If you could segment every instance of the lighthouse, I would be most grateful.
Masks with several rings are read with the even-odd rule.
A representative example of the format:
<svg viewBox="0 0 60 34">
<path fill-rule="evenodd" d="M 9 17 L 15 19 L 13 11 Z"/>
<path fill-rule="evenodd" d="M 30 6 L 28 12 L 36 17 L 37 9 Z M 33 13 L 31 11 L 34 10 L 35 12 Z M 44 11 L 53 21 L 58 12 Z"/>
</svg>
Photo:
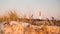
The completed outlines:
<svg viewBox="0 0 60 34">
<path fill-rule="evenodd" d="M 41 14 L 41 12 L 39 12 L 39 17 L 37 18 L 42 19 Z"/>
</svg>

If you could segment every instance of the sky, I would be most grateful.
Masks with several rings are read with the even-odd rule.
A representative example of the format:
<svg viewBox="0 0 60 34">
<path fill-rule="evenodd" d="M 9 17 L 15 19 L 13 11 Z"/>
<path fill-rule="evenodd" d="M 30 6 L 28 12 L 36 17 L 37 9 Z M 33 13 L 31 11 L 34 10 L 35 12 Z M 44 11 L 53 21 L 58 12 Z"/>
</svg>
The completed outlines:
<svg viewBox="0 0 60 34">
<path fill-rule="evenodd" d="M 35 15 L 32 17 L 37 18 L 38 18 L 38 13 L 41 12 L 41 17 L 43 18 L 47 18 L 51 19 L 52 16 L 56 18 L 54 19 L 60 19 L 60 0 L 0 0 L 0 14 L 1 16 L 6 14 L 6 13 L 10 11 L 8 10 L 15 10 L 19 16 L 22 12 L 23 15 L 27 14 L 27 15 L 31 13 L 31 14 Z"/>
</svg>

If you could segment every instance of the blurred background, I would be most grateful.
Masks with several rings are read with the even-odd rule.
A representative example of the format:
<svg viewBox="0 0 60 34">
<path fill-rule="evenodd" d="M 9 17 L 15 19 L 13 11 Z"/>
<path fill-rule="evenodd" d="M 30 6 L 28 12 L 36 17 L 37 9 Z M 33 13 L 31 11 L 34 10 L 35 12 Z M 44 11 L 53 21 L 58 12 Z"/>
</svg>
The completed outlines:
<svg viewBox="0 0 60 34">
<path fill-rule="evenodd" d="M 52 15 L 55 19 L 60 19 L 60 0 L 0 0 L 0 15 L 2 16 L 9 12 L 9 10 L 16 10 L 17 14 L 20 15 L 20 13 L 24 14 L 22 15 L 31 13 L 35 16 L 33 16 L 35 19 L 38 18 L 38 14 L 37 13 L 41 12 L 41 15 L 43 19 L 47 18 L 51 19 Z M 27 15 L 27 17 L 28 17 L 28 16 Z"/>
</svg>

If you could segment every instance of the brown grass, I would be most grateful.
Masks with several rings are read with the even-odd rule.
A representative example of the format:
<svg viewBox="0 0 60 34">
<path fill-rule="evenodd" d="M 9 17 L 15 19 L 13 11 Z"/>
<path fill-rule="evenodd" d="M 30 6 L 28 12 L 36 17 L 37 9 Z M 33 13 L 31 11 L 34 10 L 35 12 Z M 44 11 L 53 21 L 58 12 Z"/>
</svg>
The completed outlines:
<svg viewBox="0 0 60 34">
<path fill-rule="evenodd" d="M 27 31 L 25 31 L 26 34 L 28 32 L 29 34 L 52 34 L 52 33 L 57 34 L 57 33 L 60 29 L 58 27 L 55 27 L 55 26 L 45 26 L 45 21 L 43 22 L 43 27 L 42 28 L 38 28 L 41 27 L 40 25 L 36 30 L 35 28 L 32 27 L 36 27 L 31 25 L 31 24 L 30 27 L 26 28 Z M 5 16 L 0 16 L 0 20 L 2 23 L 3 21 L 9 22 L 9 21 L 19 21 L 20 18 L 19 18 L 19 16 L 17 16 L 17 13 L 15 11 L 12 11 L 10 10 L 10 12 L 8 12 L 8 15 Z M 17 28 L 18 30 L 15 33 L 17 32 L 19 32 L 18 30 L 21 29 L 22 26 L 21 25 L 18 25 L 18 27 L 15 26 L 13 29 L 15 29 L 16 30 L 15 27 Z M 32 14 L 31 15 L 29 15 L 30 23 L 33 23 L 31 22 L 33 18 L 33 15 Z M 23 17 L 23 21 L 26 21 L 26 15 L 24 15 L 24 17 Z M 8 26 L 9 28 L 13 28 Z M 20 33 L 21 33 L 21 30 L 20 30 Z M 24 33 L 23 31 L 22 33 Z M 48 21 L 48 20 L 47 20 Z M 18 29 L 19 28 L 19 29 Z M 23 28 L 22 28 L 23 29 Z M 10 30 L 9 30 L 10 31 Z"/>
</svg>

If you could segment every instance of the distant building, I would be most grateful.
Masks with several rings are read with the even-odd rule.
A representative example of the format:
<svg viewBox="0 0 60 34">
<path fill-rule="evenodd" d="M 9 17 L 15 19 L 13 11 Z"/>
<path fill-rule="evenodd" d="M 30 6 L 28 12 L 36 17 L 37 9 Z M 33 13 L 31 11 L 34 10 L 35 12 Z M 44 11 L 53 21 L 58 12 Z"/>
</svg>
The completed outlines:
<svg viewBox="0 0 60 34">
<path fill-rule="evenodd" d="M 42 19 L 41 14 L 41 12 L 39 12 L 39 17 L 37 18 Z"/>
</svg>

